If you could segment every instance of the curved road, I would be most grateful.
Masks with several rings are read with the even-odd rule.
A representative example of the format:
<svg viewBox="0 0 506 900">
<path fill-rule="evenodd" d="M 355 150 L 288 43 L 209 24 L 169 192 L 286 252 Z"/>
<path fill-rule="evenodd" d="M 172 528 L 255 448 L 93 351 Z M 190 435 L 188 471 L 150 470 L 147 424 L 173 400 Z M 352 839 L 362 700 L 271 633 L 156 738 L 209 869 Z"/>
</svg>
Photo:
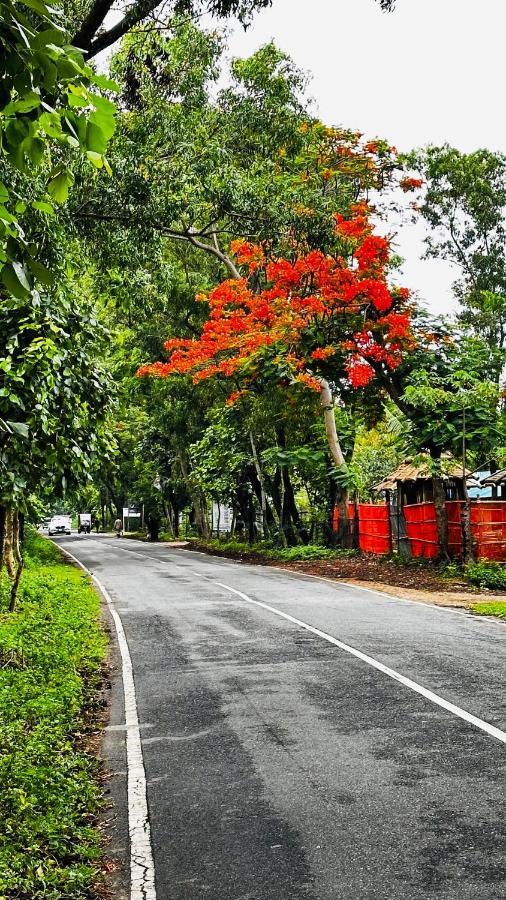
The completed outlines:
<svg viewBox="0 0 506 900">
<path fill-rule="evenodd" d="M 131 654 L 146 778 L 157 900 L 449 900 L 499 900 L 506 897 L 505 828 L 503 801 L 506 722 L 504 696 L 506 626 L 459 612 L 387 598 L 382 595 L 262 567 L 248 566 L 183 550 L 104 537 L 82 536 L 57 540 L 100 578 L 121 618 Z M 126 848 L 124 797 L 124 718 L 116 702 L 105 745 L 108 763 L 116 773 L 117 823 L 113 832 L 119 857 Z M 477 727 L 472 716 L 488 727 Z"/>
</svg>

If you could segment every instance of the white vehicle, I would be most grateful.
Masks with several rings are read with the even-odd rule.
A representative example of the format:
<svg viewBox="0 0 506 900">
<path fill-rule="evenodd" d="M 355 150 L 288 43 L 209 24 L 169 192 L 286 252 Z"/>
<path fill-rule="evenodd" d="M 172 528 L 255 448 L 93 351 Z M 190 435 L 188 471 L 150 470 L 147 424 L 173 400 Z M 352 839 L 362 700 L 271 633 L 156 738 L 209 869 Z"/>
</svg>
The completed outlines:
<svg viewBox="0 0 506 900">
<path fill-rule="evenodd" d="M 78 515 L 78 533 L 81 534 L 81 533 L 90 534 L 91 532 L 91 514 L 87 513 L 83 513 Z"/>
<path fill-rule="evenodd" d="M 63 515 L 52 516 L 48 526 L 48 535 L 50 536 L 56 534 L 64 534 L 71 535 L 71 517 Z"/>
</svg>

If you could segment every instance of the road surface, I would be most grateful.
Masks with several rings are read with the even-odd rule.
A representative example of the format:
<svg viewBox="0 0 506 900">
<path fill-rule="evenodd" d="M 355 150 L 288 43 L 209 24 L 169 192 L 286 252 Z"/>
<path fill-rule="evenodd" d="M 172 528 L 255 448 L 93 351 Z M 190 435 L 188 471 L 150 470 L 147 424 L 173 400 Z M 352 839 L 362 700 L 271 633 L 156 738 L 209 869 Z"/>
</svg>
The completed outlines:
<svg viewBox="0 0 506 900">
<path fill-rule="evenodd" d="M 162 546 L 86 535 L 56 540 L 92 570 L 110 594 L 125 631 L 132 662 L 146 782 L 156 887 L 146 894 L 147 900 L 404 900 L 496 900 L 506 897 L 504 790 L 504 691 L 506 626 L 455 611 L 392 599 L 356 588 Z M 114 711 L 105 746 L 109 765 L 124 782 L 124 727 L 121 710 Z M 119 788 L 115 843 L 120 856 L 127 844 L 125 794 Z M 488 728 L 479 727 L 468 717 L 478 717 Z"/>
</svg>

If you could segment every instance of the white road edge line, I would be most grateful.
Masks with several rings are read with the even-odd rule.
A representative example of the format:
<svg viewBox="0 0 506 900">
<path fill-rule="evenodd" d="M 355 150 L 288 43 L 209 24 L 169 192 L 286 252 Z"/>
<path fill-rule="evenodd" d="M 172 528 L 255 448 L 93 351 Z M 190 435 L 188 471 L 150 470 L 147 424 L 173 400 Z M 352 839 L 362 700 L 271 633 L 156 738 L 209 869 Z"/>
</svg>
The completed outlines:
<svg viewBox="0 0 506 900">
<path fill-rule="evenodd" d="M 127 641 L 120 617 L 114 607 L 110 595 L 98 578 L 70 552 L 61 548 L 92 580 L 105 599 L 114 622 L 121 654 L 125 712 L 127 764 L 128 815 L 130 842 L 130 900 L 156 900 L 155 875 L 147 801 L 146 775 L 144 767 L 132 664 Z"/>
<path fill-rule="evenodd" d="M 461 719 L 473 725 L 501 742 L 506 743 L 506 733 L 498 728 L 471 714 L 419 684 L 388 667 L 372 657 L 341 641 L 315 627 L 296 618 L 261 601 L 255 600 L 242 592 L 224 583 L 214 582 L 214 584 L 239 596 L 245 601 L 258 606 L 318 636 L 371 666 L 396 681 Z"/>
</svg>

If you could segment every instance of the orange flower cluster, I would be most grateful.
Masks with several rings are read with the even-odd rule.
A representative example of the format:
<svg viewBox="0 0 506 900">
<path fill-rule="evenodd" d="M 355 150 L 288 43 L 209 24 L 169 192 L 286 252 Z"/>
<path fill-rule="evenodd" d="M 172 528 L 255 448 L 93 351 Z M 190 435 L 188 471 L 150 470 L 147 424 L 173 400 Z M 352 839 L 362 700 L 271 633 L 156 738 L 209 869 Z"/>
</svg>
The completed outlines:
<svg viewBox="0 0 506 900">
<path fill-rule="evenodd" d="M 405 177 L 399 181 L 399 185 L 404 192 L 407 192 L 419 189 L 423 183 L 423 179 L 416 178 L 412 177 Z"/>
<path fill-rule="evenodd" d="M 364 205 L 355 206 L 350 219 L 335 215 L 337 233 L 343 240 L 347 257 L 332 257 L 315 250 L 291 260 L 280 257 L 267 262 L 262 248 L 243 241 L 235 241 L 233 247 L 238 263 L 254 273 L 263 287 L 254 291 L 248 278 L 228 279 L 208 293 L 209 315 L 199 339 L 171 339 L 165 344 L 169 360 L 142 367 L 137 374 L 161 377 L 190 374 L 195 382 L 217 376 L 234 379 L 247 386 L 260 372 L 267 352 L 271 363 L 279 364 L 279 380 L 298 383 L 319 391 L 319 374 L 336 380 L 346 378 L 354 389 L 366 386 L 380 369 L 384 374 L 398 367 L 405 351 L 413 345 L 407 289 L 390 289 L 386 277 L 389 249 L 387 240 L 374 234 Z M 233 393 L 228 400 L 232 404 L 244 394 L 242 390 Z"/>
</svg>

